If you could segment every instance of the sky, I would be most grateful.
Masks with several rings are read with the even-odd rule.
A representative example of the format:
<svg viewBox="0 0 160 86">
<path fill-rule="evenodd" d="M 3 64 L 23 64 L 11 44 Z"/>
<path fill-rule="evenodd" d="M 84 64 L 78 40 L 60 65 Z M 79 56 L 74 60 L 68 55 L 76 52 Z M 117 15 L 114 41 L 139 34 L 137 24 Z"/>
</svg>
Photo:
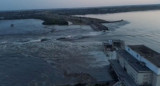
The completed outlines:
<svg viewBox="0 0 160 86">
<path fill-rule="evenodd" d="M 160 4 L 160 0 L 0 0 L 0 11 L 7 10 L 15 10 L 32 9 L 39 9 L 56 8 L 69 8 L 86 7 L 94 7 L 107 6 L 128 5 L 145 4 Z"/>
</svg>

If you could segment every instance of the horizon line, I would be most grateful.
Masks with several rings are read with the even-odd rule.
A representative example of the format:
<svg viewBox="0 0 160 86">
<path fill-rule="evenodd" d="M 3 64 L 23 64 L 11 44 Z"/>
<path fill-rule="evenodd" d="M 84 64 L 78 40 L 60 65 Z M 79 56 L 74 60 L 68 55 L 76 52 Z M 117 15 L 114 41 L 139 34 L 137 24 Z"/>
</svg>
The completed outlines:
<svg viewBox="0 0 160 86">
<path fill-rule="evenodd" d="M 34 11 L 38 10 L 36 11 L 40 10 L 38 11 L 45 10 L 61 10 L 74 9 L 90 9 L 99 8 L 112 7 L 121 7 L 134 6 L 149 6 L 156 5 L 160 5 L 160 4 L 133 4 L 129 5 L 115 5 L 111 6 L 113 5 L 107 6 L 94 6 L 84 7 L 86 6 L 82 7 L 73 7 L 59 8 L 39 8 L 35 9 L 37 8 L 33 9 L 35 8 L 31 9 L 24 9 L 10 10 L 0 10 L 0 12 L 7 12 L 20 11 L 32 11 L 36 10 Z"/>
</svg>

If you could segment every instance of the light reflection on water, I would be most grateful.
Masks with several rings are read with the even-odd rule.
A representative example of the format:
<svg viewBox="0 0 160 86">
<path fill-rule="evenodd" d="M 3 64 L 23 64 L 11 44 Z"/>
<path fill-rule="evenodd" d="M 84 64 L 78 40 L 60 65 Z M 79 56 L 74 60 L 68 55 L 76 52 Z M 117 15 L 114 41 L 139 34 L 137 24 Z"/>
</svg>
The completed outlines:
<svg viewBox="0 0 160 86">
<path fill-rule="evenodd" d="M 108 14 L 89 15 L 86 15 L 86 17 L 90 17 L 103 19 L 108 20 L 118 20 L 122 19 L 127 21 L 130 22 L 130 23 L 121 27 L 120 27 L 114 31 L 109 33 L 110 38 L 117 38 L 125 40 L 127 43 L 128 44 L 144 44 L 153 49 L 159 52 L 160 52 L 160 45 L 159 47 L 160 39 L 160 23 L 159 25 L 160 19 L 160 11 L 146 11 L 144 12 L 132 12 L 124 13 Z"/>
</svg>

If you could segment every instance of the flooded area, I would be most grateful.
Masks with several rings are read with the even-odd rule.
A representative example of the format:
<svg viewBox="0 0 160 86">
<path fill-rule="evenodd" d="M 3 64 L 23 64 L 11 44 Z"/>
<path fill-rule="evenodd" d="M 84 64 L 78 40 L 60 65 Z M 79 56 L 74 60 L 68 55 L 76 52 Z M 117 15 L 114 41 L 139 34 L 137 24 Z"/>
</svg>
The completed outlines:
<svg viewBox="0 0 160 86">
<path fill-rule="evenodd" d="M 0 35 L 11 35 L 24 34 L 22 35 L 27 34 L 38 34 L 47 32 L 47 29 L 43 29 L 45 28 L 42 24 L 43 21 L 36 19 L 38 20 L 32 19 L 27 19 L 23 20 L 24 19 L 20 20 L 1 20 L 0 23 Z"/>
<path fill-rule="evenodd" d="M 45 26 L 41 25 L 41 21 L 31 19 L 33 20 L 15 20 L 14 27 L 9 26 L 14 20 L 1 21 L 0 29 L 5 31 L 1 34 L 0 47 L 0 64 L 1 62 L 0 69 L 1 67 L 0 73 L 2 76 L 0 79 L 1 84 L 3 81 L 3 85 L 8 86 L 12 85 L 13 86 L 31 86 L 34 84 L 38 84 L 38 86 L 45 84 L 45 86 L 53 86 L 54 84 L 58 85 L 65 84 L 71 84 L 90 82 L 107 82 L 113 80 L 109 73 L 108 68 L 109 70 L 109 63 L 104 53 L 103 54 L 103 49 L 102 42 L 96 39 L 92 40 L 97 36 L 101 35 L 103 32 L 96 32 L 89 26 L 85 25 L 81 25 L 59 26 L 58 25 L 52 26 Z M 64 37 L 70 40 L 56 40 Z M 14 29 L 13 33 L 7 30 Z M 22 25 L 17 26 L 19 21 Z M 13 69 L 15 71 L 8 72 Z M 36 24 L 33 27 L 32 24 Z M 27 30 L 26 28 L 32 28 Z M 46 33 L 40 33 L 44 31 Z M 21 28 L 21 30 L 17 30 Z M 24 23 L 24 28 L 23 26 Z"/>
<path fill-rule="evenodd" d="M 159 36 L 160 36 L 160 28 L 159 21 L 160 23 L 159 17 L 160 11 L 147 11 L 145 12 L 132 12 L 126 13 L 108 14 L 90 15 L 86 15 L 86 17 L 90 17 L 103 19 L 108 20 L 119 20 L 121 19 L 126 20 L 122 22 L 103 24 L 109 27 L 110 31 L 103 32 L 99 31 L 94 31 L 90 26 L 86 25 L 78 25 L 60 26 L 56 25 L 50 26 L 45 26 L 41 24 L 43 22 L 40 20 L 36 20 L 32 19 L 26 20 L 10 20 L 0 21 L 0 38 L 0 69 L 1 67 L 0 74 L 2 76 L 0 79 L 0 83 L 5 83 L 1 86 L 10 86 L 12 83 L 12 86 L 31 86 L 36 83 L 39 86 L 44 85 L 48 86 L 52 86 L 55 84 L 66 84 L 84 82 L 105 82 L 113 80 L 109 72 L 109 64 L 108 59 L 103 52 L 103 47 L 101 43 L 109 39 L 120 39 L 125 40 L 127 44 L 144 44 L 159 52 L 160 52 L 160 48 L 159 46 L 160 40 Z M 10 24 L 14 24 L 14 27 L 10 27 Z M 11 69 L 15 71 L 10 72 Z M 149 16 L 155 16 L 150 18 Z"/>
</svg>

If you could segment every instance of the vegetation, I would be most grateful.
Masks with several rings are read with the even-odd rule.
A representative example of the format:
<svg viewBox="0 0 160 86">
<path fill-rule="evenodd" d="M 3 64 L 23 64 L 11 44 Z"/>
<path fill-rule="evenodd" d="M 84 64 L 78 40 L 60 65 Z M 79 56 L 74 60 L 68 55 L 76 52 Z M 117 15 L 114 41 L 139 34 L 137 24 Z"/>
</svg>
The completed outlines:
<svg viewBox="0 0 160 86">
<path fill-rule="evenodd" d="M 68 22 L 64 20 L 56 19 L 44 19 L 43 25 L 68 25 Z"/>
<path fill-rule="evenodd" d="M 127 12 L 136 11 L 140 11 L 155 10 L 159 10 L 160 8 L 160 4 L 157 4 L 153 5 L 135 5 L 121 6 L 117 6 L 103 7 L 96 7 L 84 8 L 70 9 L 66 9 L 52 10 L 53 13 L 56 13 L 62 15 L 78 15 L 93 14 L 99 14 L 114 13 Z"/>
</svg>

